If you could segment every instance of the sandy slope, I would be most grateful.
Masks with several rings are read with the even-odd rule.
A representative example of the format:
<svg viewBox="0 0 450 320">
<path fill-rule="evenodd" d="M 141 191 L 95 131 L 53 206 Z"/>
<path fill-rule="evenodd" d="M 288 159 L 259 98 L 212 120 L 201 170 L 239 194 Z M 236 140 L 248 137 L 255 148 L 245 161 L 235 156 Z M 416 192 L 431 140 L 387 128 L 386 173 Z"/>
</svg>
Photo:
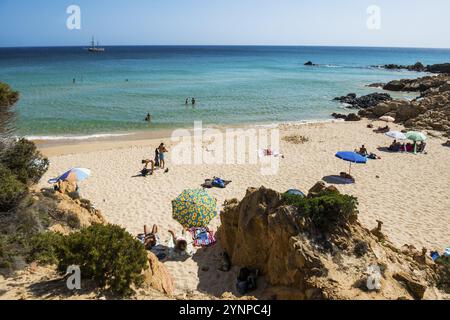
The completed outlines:
<svg viewBox="0 0 450 320">
<path fill-rule="evenodd" d="M 247 187 L 262 185 L 282 192 L 295 187 L 305 191 L 322 178 L 348 170 L 348 164 L 334 157 L 335 151 L 352 150 L 364 143 L 369 150 L 381 156 L 382 160 L 370 160 L 367 165 L 354 165 L 352 173 L 358 182 L 353 185 L 337 185 L 340 191 L 357 196 L 359 200 L 360 219 L 367 228 L 375 227 L 377 218 L 384 221 L 384 231 L 397 246 L 407 243 L 441 251 L 450 244 L 450 231 L 447 224 L 450 219 L 450 149 L 442 146 L 443 139 L 429 138 L 426 155 L 387 153 L 375 149 L 380 146 L 387 146 L 391 141 L 388 137 L 373 132 L 366 127 L 367 121 L 353 123 L 329 123 L 302 125 L 280 125 L 281 137 L 295 133 L 309 137 L 309 142 L 296 145 L 282 141 L 280 149 L 285 156 L 276 175 L 261 175 L 260 165 L 173 165 L 169 152 L 166 164 L 171 170 L 166 174 L 159 170 L 150 178 L 134 177 L 141 168 L 140 161 L 144 158 L 152 158 L 154 149 L 161 140 L 121 143 L 99 143 L 87 145 L 84 153 L 82 145 L 42 150 L 50 155 L 51 167 L 40 185 L 49 186 L 44 182 L 74 166 L 90 168 L 94 174 L 81 185 L 82 196 L 91 200 L 103 213 L 110 222 L 124 226 L 133 234 L 141 232 L 144 224 L 159 224 L 162 238 L 166 241 L 169 227 L 181 231 L 181 226 L 171 218 L 171 200 L 186 188 L 197 188 L 207 178 L 218 176 L 233 182 L 225 189 L 213 189 L 209 192 L 222 204 L 225 199 L 243 197 Z M 165 262 L 174 278 L 178 293 L 200 291 L 218 295 L 226 291 L 234 291 L 236 269 L 229 273 L 223 273 L 216 270 L 220 262 L 220 248 L 208 248 L 197 253 L 193 258 L 183 262 L 177 261 Z M 210 225 L 216 229 L 220 222 L 218 216 Z M 174 147 L 170 139 L 166 139 L 169 150 Z"/>
</svg>

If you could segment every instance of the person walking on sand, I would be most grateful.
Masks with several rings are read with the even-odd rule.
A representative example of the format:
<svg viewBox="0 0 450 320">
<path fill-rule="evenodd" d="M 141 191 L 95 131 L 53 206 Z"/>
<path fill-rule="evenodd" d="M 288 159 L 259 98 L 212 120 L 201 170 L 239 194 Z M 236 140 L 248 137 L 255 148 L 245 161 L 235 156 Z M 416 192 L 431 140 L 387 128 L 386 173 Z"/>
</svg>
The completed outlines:
<svg viewBox="0 0 450 320">
<path fill-rule="evenodd" d="M 158 148 L 159 153 L 160 167 L 162 169 L 164 169 L 165 165 L 165 153 L 168 152 L 168 151 L 165 146 L 162 142 Z"/>
</svg>

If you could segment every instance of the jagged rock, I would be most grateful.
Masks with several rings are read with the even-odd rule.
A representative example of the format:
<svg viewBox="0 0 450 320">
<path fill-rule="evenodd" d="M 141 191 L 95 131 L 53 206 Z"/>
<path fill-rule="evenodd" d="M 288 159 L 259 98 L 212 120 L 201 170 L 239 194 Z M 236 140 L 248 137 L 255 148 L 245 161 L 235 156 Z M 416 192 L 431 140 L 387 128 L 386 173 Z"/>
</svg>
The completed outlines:
<svg viewBox="0 0 450 320">
<path fill-rule="evenodd" d="M 433 268 L 427 265 L 421 265 L 392 245 L 386 237 L 379 239 L 362 226 L 356 219 L 348 219 L 329 233 L 319 233 L 298 208 L 284 204 L 281 193 L 262 187 L 248 189 L 245 197 L 238 203 L 232 202 L 225 206 L 220 215 L 222 225 L 218 231 L 218 237 L 223 248 L 229 255 L 233 265 L 239 267 L 257 268 L 265 278 L 267 285 L 265 292 L 268 298 L 277 299 L 379 299 L 420 298 L 424 297 L 426 286 L 434 286 L 437 277 Z M 369 266 L 378 266 L 380 285 L 377 290 L 369 290 L 366 284 L 369 270 L 378 270 Z M 328 188 L 322 180 L 311 188 L 308 197 L 314 197 Z M 426 293 L 431 300 L 436 292 L 434 288 Z M 416 276 L 428 283 L 416 282 Z"/>
<path fill-rule="evenodd" d="M 336 119 L 344 119 L 346 121 L 360 121 L 361 119 L 361 117 L 354 113 L 346 114 L 348 115 L 343 114 L 333 113 L 332 116 L 333 117 Z"/>
<path fill-rule="evenodd" d="M 422 113 L 423 113 L 427 110 L 425 108 L 419 105 L 417 105 L 405 103 L 405 104 L 399 106 L 396 112 L 396 116 L 395 119 L 399 121 L 405 121 L 416 117 Z"/>
<path fill-rule="evenodd" d="M 428 72 L 437 73 L 450 74 L 450 63 L 444 63 L 442 64 L 436 64 L 428 66 L 427 65 L 426 71 Z"/>
<path fill-rule="evenodd" d="M 392 64 L 388 64 L 380 67 L 390 70 L 399 70 L 403 69 L 411 71 L 420 72 L 440 73 L 443 74 L 450 74 L 450 63 L 437 64 L 425 66 L 420 62 L 418 62 L 413 65 L 406 66 L 404 65 Z"/>
<path fill-rule="evenodd" d="M 152 252 L 148 252 L 148 269 L 144 271 L 144 284 L 147 286 L 167 295 L 172 296 L 174 288 L 173 281 L 166 267 L 158 259 Z"/>
<path fill-rule="evenodd" d="M 395 273 L 393 277 L 398 281 L 403 282 L 406 286 L 408 290 L 413 296 L 414 298 L 419 300 L 423 299 L 427 286 L 411 276 L 403 272 L 398 272 L 400 273 Z"/>
<path fill-rule="evenodd" d="M 373 93 L 368 95 L 362 96 L 358 98 L 355 93 L 351 93 L 346 96 L 337 97 L 332 100 L 347 104 L 353 108 L 358 108 L 365 109 L 377 105 L 378 103 L 392 100 L 391 96 L 386 93 Z"/>
</svg>

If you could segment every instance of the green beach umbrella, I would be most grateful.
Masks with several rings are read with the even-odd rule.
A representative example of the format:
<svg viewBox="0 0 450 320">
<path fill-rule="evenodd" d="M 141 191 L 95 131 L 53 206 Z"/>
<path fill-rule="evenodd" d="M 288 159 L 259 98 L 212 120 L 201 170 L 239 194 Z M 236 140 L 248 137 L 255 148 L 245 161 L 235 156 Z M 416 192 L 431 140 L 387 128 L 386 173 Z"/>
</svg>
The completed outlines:
<svg viewBox="0 0 450 320">
<path fill-rule="evenodd" d="M 420 141 L 418 142 L 427 140 L 427 138 L 423 133 L 415 131 L 411 131 L 406 133 L 406 138 L 409 140 L 416 141 L 414 142 Z"/>
<path fill-rule="evenodd" d="M 184 228 L 199 227 L 206 227 L 217 214 L 217 200 L 208 194 L 205 190 L 199 189 L 186 189 L 177 198 L 172 201 L 173 218 L 181 224 Z"/>
<path fill-rule="evenodd" d="M 418 153 L 417 152 L 417 146 L 416 142 L 422 142 L 426 140 L 428 138 L 423 133 L 415 131 L 411 131 L 406 133 L 406 138 L 415 142 L 414 147 L 414 154 Z"/>
</svg>

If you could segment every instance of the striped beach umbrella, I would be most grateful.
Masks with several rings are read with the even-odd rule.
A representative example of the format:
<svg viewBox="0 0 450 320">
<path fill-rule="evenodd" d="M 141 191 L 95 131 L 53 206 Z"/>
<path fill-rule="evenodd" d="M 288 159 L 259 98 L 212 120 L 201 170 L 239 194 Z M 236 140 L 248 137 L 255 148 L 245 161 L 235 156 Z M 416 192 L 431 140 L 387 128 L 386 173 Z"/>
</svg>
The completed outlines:
<svg viewBox="0 0 450 320">
<path fill-rule="evenodd" d="M 90 176 L 91 172 L 89 169 L 81 168 L 73 168 L 67 171 L 57 178 L 51 179 L 47 182 L 51 183 L 55 183 L 59 181 L 63 181 L 78 182 L 84 180 Z"/>
<path fill-rule="evenodd" d="M 186 229 L 193 227 L 206 227 L 217 214 L 217 200 L 211 196 L 203 189 L 186 189 L 177 198 L 172 201 L 172 208 L 173 212 L 172 217 L 182 225 Z"/>
</svg>

